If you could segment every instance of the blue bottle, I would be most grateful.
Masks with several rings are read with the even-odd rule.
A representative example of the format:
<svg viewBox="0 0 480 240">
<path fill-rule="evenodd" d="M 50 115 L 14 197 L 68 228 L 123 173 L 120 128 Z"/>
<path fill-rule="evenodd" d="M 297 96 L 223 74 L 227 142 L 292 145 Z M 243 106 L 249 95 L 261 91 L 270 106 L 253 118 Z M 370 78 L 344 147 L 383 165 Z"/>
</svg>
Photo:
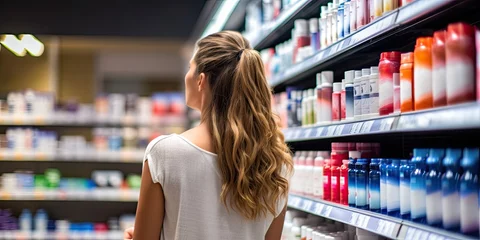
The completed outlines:
<svg viewBox="0 0 480 240">
<path fill-rule="evenodd" d="M 380 190 L 381 198 L 380 196 L 381 213 L 386 214 L 387 214 L 387 199 L 388 201 L 387 192 L 387 167 L 390 163 L 390 159 L 382 159 L 381 158 L 379 168 L 380 166 L 380 175 L 381 173 L 380 180 Z"/>
<path fill-rule="evenodd" d="M 21 231 L 24 232 L 28 232 L 32 231 L 32 215 L 29 209 L 23 209 L 21 214 L 19 217 L 19 226 Z"/>
<path fill-rule="evenodd" d="M 356 205 L 356 168 L 355 170 L 356 160 L 354 159 L 350 159 L 348 165 L 348 203 L 350 207 L 355 207 Z"/>
<path fill-rule="evenodd" d="M 412 169 L 411 164 L 409 160 L 401 160 L 399 171 L 400 177 L 400 217 L 403 219 L 410 219 L 410 176 Z"/>
<path fill-rule="evenodd" d="M 367 163 L 366 159 L 358 159 L 355 165 L 356 169 L 356 173 L 355 171 L 356 176 L 355 180 L 356 184 L 356 207 L 362 209 L 368 209 L 367 187 L 368 181 L 368 172 Z"/>
<path fill-rule="evenodd" d="M 416 222 L 425 223 L 426 221 L 426 194 L 425 179 L 426 167 L 425 163 L 430 149 L 414 149 L 414 156 L 412 159 L 412 163 L 414 164 L 414 168 L 411 174 L 410 181 L 410 196 L 411 216 L 411 220 Z"/>
<path fill-rule="evenodd" d="M 400 160 L 396 159 L 392 159 L 390 164 L 387 167 L 387 214 L 391 216 L 398 217 L 400 212 L 400 178 L 399 170 L 400 166 Z"/>
<path fill-rule="evenodd" d="M 379 212 L 381 211 L 380 206 L 380 169 L 379 167 L 380 159 L 372 159 L 370 164 L 369 179 L 369 206 L 370 210 L 375 212 Z"/>
<path fill-rule="evenodd" d="M 462 154 L 462 149 L 447 148 L 446 151 L 445 157 L 443 160 L 443 166 L 445 170 L 445 173 L 443 173 L 441 178 L 442 198 L 442 224 L 444 229 L 451 231 L 460 231 L 460 193 L 459 195 L 460 184 L 461 170 L 459 165 Z"/>
<path fill-rule="evenodd" d="M 478 194 L 479 188 L 478 182 L 479 168 L 479 157 L 480 153 L 478 148 L 465 148 L 463 151 L 463 157 L 461 160 L 460 164 L 463 170 L 463 173 L 460 179 L 460 229 L 462 233 L 467 235 L 478 236 L 479 226 Z"/>
<path fill-rule="evenodd" d="M 437 200 L 441 199 L 442 193 L 441 181 L 442 171 L 443 168 L 441 162 L 445 155 L 445 149 L 430 149 L 429 157 L 427 158 L 426 162 L 428 169 L 428 171 L 425 176 L 426 196 L 426 218 L 427 224 L 438 227 L 441 226 L 442 220 L 442 204 Z"/>
</svg>

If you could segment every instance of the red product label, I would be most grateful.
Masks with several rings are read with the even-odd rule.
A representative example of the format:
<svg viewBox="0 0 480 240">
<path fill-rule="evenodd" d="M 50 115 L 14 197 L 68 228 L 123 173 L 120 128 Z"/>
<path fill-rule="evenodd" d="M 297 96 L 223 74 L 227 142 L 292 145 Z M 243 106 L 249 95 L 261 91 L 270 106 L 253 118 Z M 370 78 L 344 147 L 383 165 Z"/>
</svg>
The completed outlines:
<svg viewBox="0 0 480 240">
<path fill-rule="evenodd" d="M 332 167 L 331 182 L 331 201 L 338 203 L 340 202 L 340 167 Z"/>
<path fill-rule="evenodd" d="M 340 100 L 340 110 L 341 108 L 340 113 L 341 118 L 343 121 L 346 117 L 346 94 L 345 90 L 342 90 Z"/>
<path fill-rule="evenodd" d="M 342 165 L 341 169 L 340 170 L 340 204 L 347 205 L 348 205 L 348 166 Z"/>
<path fill-rule="evenodd" d="M 325 165 L 324 170 L 324 176 L 323 180 L 324 194 L 323 199 L 329 201 L 331 200 L 331 185 L 330 181 L 331 177 L 331 170 L 330 165 Z"/>
<path fill-rule="evenodd" d="M 332 96 L 332 120 L 335 121 L 339 121 L 341 118 L 341 108 L 340 110 L 341 102 L 340 104 L 341 98 L 340 93 L 335 92 Z"/>
</svg>

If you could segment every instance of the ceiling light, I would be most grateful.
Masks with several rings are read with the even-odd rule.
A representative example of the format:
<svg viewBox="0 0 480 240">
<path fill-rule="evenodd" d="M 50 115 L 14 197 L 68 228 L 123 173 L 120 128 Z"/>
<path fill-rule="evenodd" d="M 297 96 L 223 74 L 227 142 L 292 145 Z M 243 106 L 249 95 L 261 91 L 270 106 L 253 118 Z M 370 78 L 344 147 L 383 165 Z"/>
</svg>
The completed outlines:
<svg viewBox="0 0 480 240">
<path fill-rule="evenodd" d="M 20 35 L 20 40 L 24 48 L 33 56 L 38 57 L 42 55 L 44 51 L 44 44 L 32 35 L 30 34 L 22 34 L 24 35 Z"/>
<path fill-rule="evenodd" d="M 3 45 L 13 53 L 18 56 L 25 56 L 26 52 L 25 48 L 24 48 L 22 43 L 15 35 L 7 34 L 8 35 L 3 35 L 0 40 L 0 43 Z"/>
<path fill-rule="evenodd" d="M 210 34 L 221 31 L 224 27 L 228 19 L 231 15 L 238 4 L 240 0 L 224 0 L 219 7 L 215 13 L 213 17 L 207 26 L 205 30 L 202 35 L 202 38 Z"/>
</svg>

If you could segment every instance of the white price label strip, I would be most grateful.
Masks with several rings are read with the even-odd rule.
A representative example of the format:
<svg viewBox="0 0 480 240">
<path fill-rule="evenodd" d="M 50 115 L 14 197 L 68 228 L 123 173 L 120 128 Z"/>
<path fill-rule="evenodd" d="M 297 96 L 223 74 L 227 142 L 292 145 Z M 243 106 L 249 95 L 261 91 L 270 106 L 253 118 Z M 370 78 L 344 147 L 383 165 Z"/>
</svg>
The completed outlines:
<svg viewBox="0 0 480 240">
<path fill-rule="evenodd" d="M 333 208 L 332 206 L 327 206 L 325 213 L 325 217 L 329 217 L 331 212 Z"/>
<path fill-rule="evenodd" d="M 334 136 L 338 136 L 342 135 L 343 130 L 345 126 L 346 125 L 341 124 L 343 125 L 337 125 L 336 130 L 335 128 Z"/>
<path fill-rule="evenodd" d="M 324 207 L 324 204 L 316 203 L 315 206 L 315 211 L 314 209 L 315 214 L 320 215 L 321 215 L 321 213 Z"/>
<path fill-rule="evenodd" d="M 368 133 L 370 132 L 374 122 L 374 120 L 369 120 L 371 121 L 364 122 L 363 126 L 362 127 L 360 132 L 363 133 Z"/>
<path fill-rule="evenodd" d="M 303 204 L 303 208 L 305 211 L 309 211 L 310 208 L 313 203 L 312 201 L 308 200 L 304 200 Z"/>
<path fill-rule="evenodd" d="M 356 226 L 361 227 L 363 224 L 365 217 L 365 215 L 360 215 L 357 220 L 356 225 Z"/>
<path fill-rule="evenodd" d="M 355 225 L 359 216 L 359 214 L 357 213 L 352 213 L 351 217 L 350 224 Z"/>
<path fill-rule="evenodd" d="M 335 131 L 336 127 L 334 124 L 333 126 L 329 126 L 328 129 L 327 136 L 333 136 Z"/>
</svg>

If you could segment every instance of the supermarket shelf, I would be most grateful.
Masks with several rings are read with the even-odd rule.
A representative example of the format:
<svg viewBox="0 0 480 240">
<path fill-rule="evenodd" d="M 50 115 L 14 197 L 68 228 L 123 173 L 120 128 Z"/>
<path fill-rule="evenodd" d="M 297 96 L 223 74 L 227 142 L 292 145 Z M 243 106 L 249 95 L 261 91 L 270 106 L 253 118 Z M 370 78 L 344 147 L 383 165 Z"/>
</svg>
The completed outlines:
<svg viewBox="0 0 480 240">
<path fill-rule="evenodd" d="M 270 79 L 270 84 L 274 89 L 300 81 L 302 77 L 312 75 L 319 70 L 322 65 L 333 59 L 338 60 L 342 54 L 346 53 L 350 54 L 360 50 L 374 38 L 381 37 L 386 37 L 396 29 L 400 27 L 409 25 L 412 21 L 416 21 L 430 17 L 431 13 L 437 12 L 441 8 L 461 3 L 466 0 L 438 0 L 434 1 L 424 0 L 417 0 L 405 6 L 388 13 L 357 31 L 349 35 L 341 40 L 317 53 L 311 57 L 287 69 L 283 72 Z"/>
<path fill-rule="evenodd" d="M 427 239 L 475 239 L 460 234 L 448 232 L 441 229 L 431 227 L 415 223 L 369 211 L 350 207 L 322 200 L 316 200 L 306 197 L 290 194 L 288 202 L 288 207 L 292 208 L 337 221 L 370 231 L 383 236 L 393 239 L 416 239 L 420 240 Z"/>
<path fill-rule="evenodd" d="M 134 189 L 122 190 L 111 188 L 97 188 L 92 190 L 35 190 L 27 191 L 23 190 L 19 191 L 8 191 L 0 190 L 0 201 L 84 201 L 107 202 L 138 202 L 139 190 Z"/>
<path fill-rule="evenodd" d="M 144 153 L 144 149 L 138 149 L 115 151 L 98 151 L 94 150 L 74 151 L 76 152 L 69 151 L 52 153 L 48 153 L 31 151 L 13 151 L 5 149 L 0 149 L 0 162 L 5 161 L 13 161 L 20 162 L 18 161 L 33 162 L 31 161 L 49 162 L 53 161 L 60 162 L 76 162 L 80 163 L 89 162 L 103 162 L 120 163 L 141 163 Z"/>
<path fill-rule="evenodd" d="M 77 116 L 73 114 L 56 114 L 48 117 L 43 116 L 39 117 L 31 116 L 22 116 L 0 115 L 0 126 L 14 127 L 17 126 L 35 126 L 39 127 L 43 126 L 60 127 L 139 127 L 146 126 L 144 127 L 159 126 L 184 126 L 187 121 L 186 116 L 182 115 L 168 115 L 160 117 L 153 117 L 149 119 L 141 119 L 130 116 L 120 118 L 116 118 L 108 116 L 92 116 L 94 117 Z"/>
<path fill-rule="evenodd" d="M 78 239 L 104 240 L 113 239 L 123 239 L 123 231 L 114 231 L 96 232 L 80 231 L 58 232 L 30 232 L 14 231 L 0 230 L 0 240 L 3 239 L 15 240 L 17 239 L 21 240 L 25 239 L 48 240 L 55 240 Z"/>
<path fill-rule="evenodd" d="M 445 107 L 407 113 L 376 117 L 367 119 L 352 121 L 344 121 L 327 124 L 308 127 L 301 127 L 285 129 L 284 132 L 286 142 L 297 142 L 326 139 L 344 137 L 348 137 L 364 135 L 386 134 L 411 132 L 430 131 L 453 130 L 465 130 L 469 129 L 480 128 L 480 103 L 475 102 Z"/>
<path fill-rule="evenodd" d="M 280 14 L 275 20 L 269 23 L 263 25 L 259 31 L 247 37 L 250 42 L 252 47 L 259 50 L 272 46 L 278 41 L 278 38 L 288 32 L 290 32 L 293 27 L 295 18 L 296 19 L 304 18 L 308 16 L 310 12 L 318 12 L 321 4 L 324 3 L 324 4 L 328 1 L 323 1 L 299 0 Z"/>
</svg>

